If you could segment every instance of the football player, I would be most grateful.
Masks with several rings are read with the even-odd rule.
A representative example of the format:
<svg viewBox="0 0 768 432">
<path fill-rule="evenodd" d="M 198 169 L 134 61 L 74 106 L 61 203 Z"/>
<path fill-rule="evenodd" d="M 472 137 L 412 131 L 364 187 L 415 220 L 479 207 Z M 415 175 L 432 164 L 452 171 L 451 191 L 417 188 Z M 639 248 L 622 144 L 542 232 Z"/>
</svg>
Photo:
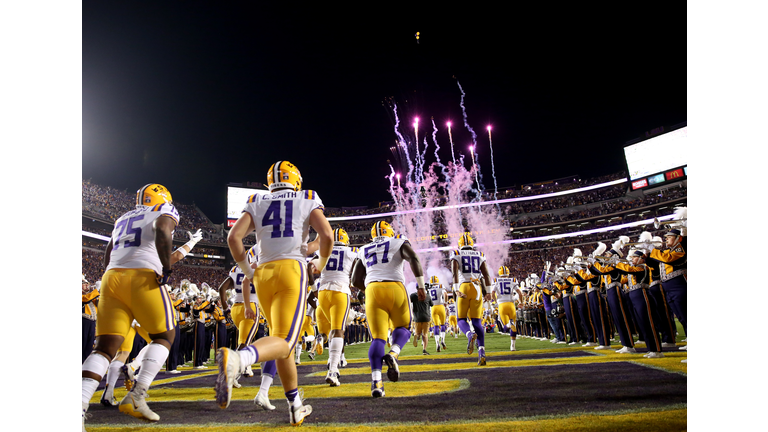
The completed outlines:
<svg viewBox="0 0 768 432">
<path fill-rule="evenodd" d="M 224 310 L 224 314 L 232 319 L 238 330 L 237 349 L 242 349 L 261 336 L 258 332 L 259 324 L 254 318 L 246 318 L 246 307 L 252 311 L 254 316 L 258 316 L 258 299 L 254 285 L 237 266 L 233 266 L 228 276 L 219 287 L 219 293 Z M 275 408 L 269 401 L 268 393 L 277 370 L 274 359 L 261 363 L 261 384 L 258 392 L 254 399 L 255 404 L 265 410 L 274 410 Z M 259 246 L 256 244 L 248 250 L 247 259 L 253 269 L 258 265 Z M 227 291 L 234 287 L 234 304 L 229 307 Z M 244 369 L 243 374 L 253 376 L 252 367 L 249 363 Z M 232 385 L 237 388 L 241 387 L 238 381 L 239 375 Z M 251 287 L 244 291 L 244 287 Z"/>
<path fill-rule="evenodd" d="M 500 322 L 503 327 L 498 330 L 508 332 L 511 338 L 510 351 L 516 351 L 516 343 L 517 329 L 515 324 L 516 320 L 516 313 L 515 300 L 522 299 L 523 295 L 519 288 L 517 283 L 510 275 L 509 267 L 502 265 L 497 272 L 499 276 L 496 280 L 493 289 L 493 295 L 498 303 L 498 313 Z"/>
<path fill-rule="evenodd" d="M 453 251 L 450 258 L 454 285 L 453 290 L 458 296 L 457 304 L 458 328 L 468 337 L 467 353 L 472 355 L 476 341 L 478 348 L 478 365 L 486 365 L 484 342 L 485 333 L 482 325 L 483 311 L 483 299 L 490 300 L 491 296 L 489 287 L 487 285 L 491 279 L 488 271 L 484 254 L 474 250 L 474 241 L 469 232 L 465 232 L 459 239 L 458 243 L 459 249 Z M 467 319 L 471 320 L 471 325 Z"/>
<path fill-rule="evenodd" d="M 155 422 L 161 418 L 148 407 L 145 400 L 148 387 L 165 362 L 175 335 L 175 317 L 168 291 L 162 287 L 170 278 L 172 264 L 184 258 L 191 248 L 185 245 L 172 252 L 172 235 L 179 221 L 179 214 L 173 205 L 171 193 L 161 184 L 148 184 L 137 191 L 135 209 L 124 214 L 117 220 L 104 256 L 104 266 L 106 270 L 102 278 L 99 312 L 96 323 L 96 346 L 82 365 L 82 400 L 83 422 L 91 398 L 130 329 L 134 319 L 146 330 L 151 340 L 146 352 L 136 384 L 119 404 L 119 411 L 135 417 Z"/>
<path fill-rule="evenodd" d="M 369 349 L 369 357 L 372 373 L 372 397 L 381 397 L 385 395 L 381 374 L 382 363 L 386 363 L 388 367 L 387 374 L 390 381 L 395 382 L 399 379 L 399 367 L 397 361 L 400 352 L 410 338 L 411 311 L 408 294 L 404 285 L 405 279 L 403 271 L 404 261 L 408 261 L 417 282 L 417 297 L 422 301 L 426 299 L 423 271 L 418 257 L 407 239 L 400 236 L 396 238 L 390 224 L 384 220 L 374 223 L 371 232 L 372 242 L 360 248 L 359 259 L 352 272 L 352 285 L 365 291 L 366 312 L 373 340 Z M 385 354 L 385 343 L 390 323 L 394 329 L 391 338 L 391 347 L 389 353 Z"/>
<path fill-rule="evenodd" d="M 313 226 L 319 237 L 319 266 L 323 269 L 331 255 L 333 244 L 332 230 L 323 213 L 324 206 L 317 193 L 311 190 L 302 190 L 302 177 L 297 167 L 288 161 L 279 161 L 271 166 L 267 174 L 268 193 L 263 195 L 255 194 L 248 199 L 242 214 L 229 233 L 227 241 L 232 256 L 249 279 L 254 281 L 261 309 L 269 326 L 270 335 L 238 351 L 220 348 L 216 356 L 219 372 L 215 386 L 217 403 L 223 409 L 228 407 L 235 377 L 244 371 L 245 366 L 261 361 L 275 360 L 288 403 L 290 424 L 299 426 L 312 411 L 311 405 L 304 405 L 298 388 L 296 366 L 292 355 L 300 337 L 301 322 L 305 315 L 309 277 L 305 258 L 315 251 L 308 248 L 309 227 Z M 254 271 L 247 261 L 242 239 L 254 230 L 260 248 L 258 266 Z M 254 312 L 246 308 L 246 318 L 256 319 Z"/>
<path fill-rule="evenodd" d="M 357 248 L 349 247 L 349 236 L 343 228 L 336 228 L 333 232 L 334 243 L 332 253 L 325 267 L 318 267 L 319 263 L 313 261 L 315 267 L 321 269 L 321 279 L 318 288 L 318 308 L 316 312 L 318 325 L 318 332 L 322 335 L 328 335 L 329 341 L 329 368 L 325 381 L 332 387 L 340 385 L 338 368 L 344 345 L 344 334 L 349 313 L 351 301 L 350 278 L 352 269 L 358 258 Z M 323 344 L 321 338 L 319 343 Z"/>
<path fill-rule="evenodd" d="M 435 339 L 437 352 L 446 349 L 446 346 L 444 342 L 446 329 L 446 311 L 445 307 L 447 295 L 446 291 L 440 283 L 438 276 L 432 276 L 430 279 L 430 283 L 427 292 L 431 299 L 433 304 L 431 311 L 432 322 L 434 322 L 433 333 Z"/>
<path fill-rule="evenodd" d="M 454 338 L 458 338 L 457 311 L 455 301 L 453 297 L 449 297 L 446 308 L 446 312 L 448 319 L 448 323 L 450 327 L 450 332 Z"/>
</svg>

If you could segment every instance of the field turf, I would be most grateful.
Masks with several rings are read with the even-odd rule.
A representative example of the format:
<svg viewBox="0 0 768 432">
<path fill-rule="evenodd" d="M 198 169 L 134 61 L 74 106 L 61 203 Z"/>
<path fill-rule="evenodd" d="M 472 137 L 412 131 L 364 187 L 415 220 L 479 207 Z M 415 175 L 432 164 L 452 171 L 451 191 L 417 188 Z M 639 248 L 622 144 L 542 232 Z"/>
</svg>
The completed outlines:
<svg viewBox="0 0 768 432">
<path fill-rule="evenodd" d="M 477 366 L 477 354 L 466 355 L 466 337 L 447 337 L 448 350 L 437 354 L 433 339 L 429 340 L 428 356 L 409 342 L 400 356 L 401 379 L 395 384 L 384 378 L 386 397 L 375 399 L 370 396 L 370 368 L 367 358 L 369 343 L 346 346 L 347 367 L 341 369 L 341 387 L 330 388 L 324 381 L 328 351 L 310 361 L 303 353 L 299 373 L 299 387 L 304 390 L 305 403 L 313 406 L 313 412 L 301 428 L 326 431 L 414 431 L 461 431 L 479 427 L 484 430 L 557 431 L 656 431 L 687 430 L 687 364 L 680 362 L 687 357 L 686 351 L 664 349 L 665 359 L 643 359 L 644 345 L 639 345 L 637 354 L 615 354 L 614 349 L 597 351 L 590 347 L 560 345 L 519 337 L 516 352 L 509 352 L 509 336 L 493 333 L 486 336 L 487 366 Z M 241 377 L 242 388 L 234 389 L 230 408 L 221 411 L 214 401 L 215 364 L 210 363 L 205 371 L 182 367 L 179 375 L 160 373 L 150 389 L 148 404 L 162 418 L 156 423 L 144 422 L 99 404 L 103 383 L 92 400 L 86 425 L 87 431 L 242 431 L 260 429 L 280 430 L 290 428 L 283 390 L 277 377 L 270 391 L 270 399 L 277 409 L 271 412 L 260 411 L 253 403 L 260 381 L 258 367 L 254 367 L 255 377 Z M 119 379 L 116 396 L 119 401 L 125 392 Z"/>
</svg>

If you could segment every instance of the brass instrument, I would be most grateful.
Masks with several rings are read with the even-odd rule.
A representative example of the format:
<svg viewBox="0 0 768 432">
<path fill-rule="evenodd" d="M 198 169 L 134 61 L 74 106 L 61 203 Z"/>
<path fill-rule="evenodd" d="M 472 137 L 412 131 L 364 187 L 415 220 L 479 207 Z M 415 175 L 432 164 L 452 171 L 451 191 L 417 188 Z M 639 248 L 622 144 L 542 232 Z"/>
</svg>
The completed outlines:
<svg viewBox="0 0 768 432">
<path fill-rule="evenodd" d="M 664 225 L 668 225 L 686 227 L 687 217 L 686 219 L 682 219 L 665 221 L 660 221 L 658 218 L 654 218 L 653 223 L 655 229 L 659 229 L 660 227 Z"/>
</svg>

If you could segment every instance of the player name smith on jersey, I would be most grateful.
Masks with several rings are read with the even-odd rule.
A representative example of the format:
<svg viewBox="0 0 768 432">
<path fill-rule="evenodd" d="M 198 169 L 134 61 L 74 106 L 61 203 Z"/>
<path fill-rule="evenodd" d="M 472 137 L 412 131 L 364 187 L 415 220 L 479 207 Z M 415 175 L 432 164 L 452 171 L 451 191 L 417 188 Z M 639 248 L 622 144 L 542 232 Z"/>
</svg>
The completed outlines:
<svg viewBox="0 0 768 432">
<path fill-rule="evenodd" d="M 133 269 L 144 268 L 154 270 L 157 274 L 162 275 L 162 265 L 157 252 L 155 241 L 154 221 L 163 216 L 171 218 L 178 224 L 179 220 L 179 213 L 172 204 L 164 203 L 153 206 L 142 206 L 123 215 L 116 221 L 111 238 L 113 245 L 109 265 L 105 271 L 114 268 L 129 268 Z"/>
<path fill-rule="evenodd" d="M 458 262 L 459 266 L 459 272 L 458 277 L 459 283 L 470 283 L 472 278 L 479 278 L 481 275 L 481 265 L 486 259 L 483 253 L 469 249 L 463 249 L 459 250 L 453 250 L 450 259 Z"/>
<path fill-rule="evenodd" d="M 405 283 L 403 268 L 404 260 L 399 250 L 408 240 L 404 238 L 381 237 L 371 243 L 367 244 L 359 249 L 359 258 L 366 267 L 365 286 L 373 282 L 389 281 Z"/>
<path fill-rule="evenodd" d="M 316 192 L 309 190 L 295 192 L 291 191 L 282 191 L 261 195 L 257 194 L 250 196 L 242 212 L 248 212 L 253 220 L 257 241 L 260 246 L 258 258 L 260 265 L 269 262 L 282 259 L 295 259 L 304 262 L 307 252 L 307 243 L 309 235 L 309 214 L 315 209 L 324 209 L 322 202 Z"/>
</svg>

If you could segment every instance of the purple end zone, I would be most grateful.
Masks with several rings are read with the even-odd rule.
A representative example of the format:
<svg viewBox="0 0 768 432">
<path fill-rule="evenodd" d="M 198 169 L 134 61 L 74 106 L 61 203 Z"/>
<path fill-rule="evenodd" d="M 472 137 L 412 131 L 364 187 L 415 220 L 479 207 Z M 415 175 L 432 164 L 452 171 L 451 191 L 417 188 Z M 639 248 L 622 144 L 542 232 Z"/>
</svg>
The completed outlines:
<svg viewBox="0 0 768 432">
<path fill-rule="evenodd" d="M 395 390 L 387 389 L 387 398 L 326 398 L 308 399 L 307 403 L 314 407 L 310 423 L 338 423 L 391 422 L 396 418 L 398 422 L 449 421 L 470 421 L 474 419 L 501 418 L 509 419 L 541 415 L 565 415 L 573 413 L 662 408 L 687 402 L 687 379 L 684 375 L 648 368 L 625 361 L 595 364 L 544 366 L 532 366 L 516 369 L 489 369 L 477 368 L 453 371 L 406 373 L 401 376 L 403 381 L 468 379 L 470 387 L 460 391 L 418 398 L 418 404 L 415 397 L 398 398 L 390 397 Z M 160 424 L 188 424 L 257 422 L 284 425 L 286 420 L 283 398 L 271 401 L 279 408 L 272 412 L 256 411 L 251 400 L 232 401 L 227 411 L 219 409 L 214 400 L 198 402 L 164 402 L 148 401 L 151 408 L 161 416 Z M 142 425 L 139 421 L 97 403 L 90 406 L 91 419 L 85 425 Z M 299 386 L 324 383 L 323 377 L 305 378 L 304 374 L 321 368 L 313 365 L 299 371 Z M 369 382 L 369 376 L 359 375 L 344 377 L 342 369 L 342 382 Z M 241 381 L 245 388 L 252 386 L 254 396 L 260 379 L 255 376 Z M 195 386 L 212 388 L 216 376 L 209 376 Z M 149 393 L 161 392 L 163 387 L 153 387 Z"/>
</svg>

